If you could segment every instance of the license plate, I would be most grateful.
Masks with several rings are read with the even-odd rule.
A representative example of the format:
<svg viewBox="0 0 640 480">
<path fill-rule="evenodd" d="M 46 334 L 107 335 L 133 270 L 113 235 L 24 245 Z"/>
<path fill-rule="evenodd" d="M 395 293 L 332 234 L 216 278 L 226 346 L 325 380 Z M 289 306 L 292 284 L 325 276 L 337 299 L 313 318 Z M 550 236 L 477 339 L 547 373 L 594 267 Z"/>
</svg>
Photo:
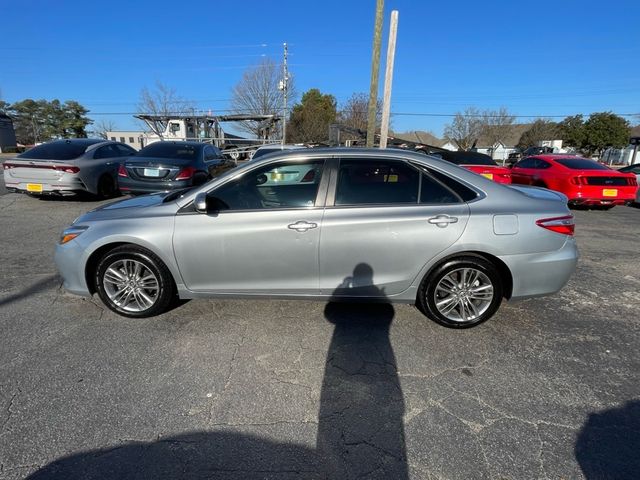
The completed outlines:
<svg viewBox="0 0 640 480">
<path fill-rule="evenodd" d="M 491 180 L 493 180 L 493 174 L 489 173 L 485 173 L 481 174 L 481 175 Z"/>
<path fill-rule="evenodd" d="M 151 177 L 159 177 L 160 175 L 160 170 L 158 169 L 153 169 L 145 168 L 144 171 L 144 176 Z"/>
<path fill-rule="evenodd" d="M 603 196 L 608 197 L 613 197 L 617 196 L 618 192 L 618 190 L 616 189 L 603 189 Z"/>
<path fill-rule="evenodd" d="M 28 183 L 26 186 L 27 191 L 30 192 L 42 192 L 43 190 L 43 185 L 41 184 L 36 184 Z"/>
</svg>

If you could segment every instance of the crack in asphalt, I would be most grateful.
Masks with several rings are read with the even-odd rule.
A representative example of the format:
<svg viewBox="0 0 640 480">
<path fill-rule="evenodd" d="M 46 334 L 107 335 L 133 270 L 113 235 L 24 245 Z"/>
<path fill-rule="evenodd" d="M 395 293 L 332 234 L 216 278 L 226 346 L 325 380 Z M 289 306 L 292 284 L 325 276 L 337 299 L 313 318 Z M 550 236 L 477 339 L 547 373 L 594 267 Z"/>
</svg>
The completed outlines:
<svg viewBox="0 0 640 480">
<path fill-rule="evenodd" d="M 11 418 L 14 412 L 11 409 L 17 396 L 21 393 L 21 389 L 18 388 L 17 390 L 12 396 L 5 410 L 6 410 L 6 417 L 0 426 L 0 430 L 3 430 L 3 434 L 4 432 L 6 426 Z"/>
</svg>

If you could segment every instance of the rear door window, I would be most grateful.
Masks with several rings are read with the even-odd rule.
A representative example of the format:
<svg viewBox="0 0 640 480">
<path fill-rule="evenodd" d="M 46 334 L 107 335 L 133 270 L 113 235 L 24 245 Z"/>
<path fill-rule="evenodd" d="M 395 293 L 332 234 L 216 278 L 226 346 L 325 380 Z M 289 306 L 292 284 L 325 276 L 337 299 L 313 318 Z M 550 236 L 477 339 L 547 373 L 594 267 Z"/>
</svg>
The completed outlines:
<svg viewBox="0 0 640 480">
<path fill-rule="evenodd" d="M 415 204 L 418 200 L 420 173 L 415 169 L 402 161 L 384 160 L 347 160 L 340 161 L 335 199 L 335 205 L 362 205 Z"/>
</svg>

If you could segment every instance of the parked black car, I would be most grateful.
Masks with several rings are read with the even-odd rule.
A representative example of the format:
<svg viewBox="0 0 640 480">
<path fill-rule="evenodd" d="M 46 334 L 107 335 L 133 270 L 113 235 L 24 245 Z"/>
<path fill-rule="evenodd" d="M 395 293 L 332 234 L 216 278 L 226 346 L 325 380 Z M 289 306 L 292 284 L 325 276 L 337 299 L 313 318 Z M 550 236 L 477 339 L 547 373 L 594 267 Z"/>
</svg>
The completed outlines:
<svg viewBox="0 0 640 480">
<path fill-rule="evenodd" d="M 147 146 L 121 164 L 118 171 L 118 181 L 120 190 L 124 193 L 138 194 L 179 189 L 202 184 L 211 178 L 210 170 L 225 162 L 219 149 L 213 145 L 197 142 L 171 141 L 159 141 Z"/>
</svg>

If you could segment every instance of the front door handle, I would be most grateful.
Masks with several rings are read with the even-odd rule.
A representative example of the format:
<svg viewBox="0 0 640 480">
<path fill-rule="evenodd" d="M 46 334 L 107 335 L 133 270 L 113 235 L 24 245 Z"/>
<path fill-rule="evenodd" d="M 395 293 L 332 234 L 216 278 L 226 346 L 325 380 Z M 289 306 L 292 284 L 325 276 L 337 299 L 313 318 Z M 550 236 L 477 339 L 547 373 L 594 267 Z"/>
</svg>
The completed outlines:
<svg viewBox="0 0 640 480">
<path fill-rule="evenodd" d="M 428 221 L 430 224 L 434 224 L 438 227 L 443 228 L 447 227 L 450 224 L 459 222 L 457 217 L 453 217 L 446 215 L 442 214 L 437 216 L 429 218 Z"/>
<path fill-rule="evenodd" d="M 303 233 L 309 230 L 310 229 L 317 228 L 318 225 L 315 223 L 303 221 L 298 221 L 298 222 L 291 224 L 288 225 L 288 228 Z"/>
</svg>

